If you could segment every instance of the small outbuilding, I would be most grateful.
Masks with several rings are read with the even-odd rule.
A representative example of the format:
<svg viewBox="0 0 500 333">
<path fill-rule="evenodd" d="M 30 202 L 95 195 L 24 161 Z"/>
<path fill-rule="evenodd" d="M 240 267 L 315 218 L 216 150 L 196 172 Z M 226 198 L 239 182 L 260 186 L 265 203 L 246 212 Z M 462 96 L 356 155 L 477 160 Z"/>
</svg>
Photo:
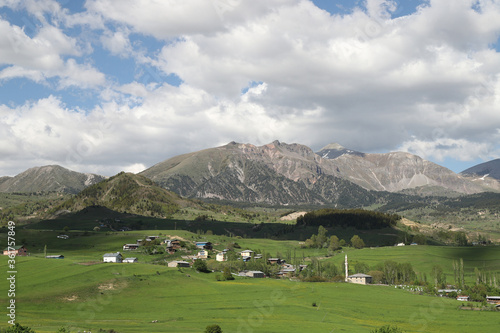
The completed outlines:
<svg viewBox="0 0 500 333">
<path fill-rule="evenodd" d="M 3 250 L 3 254 L 6 255 L 13 256 L 11 255 L 20 256 L 28 256 L 28 251 L 26 247 L 24 246 L 16 246 L 12 247 L 8 247 Z"/>
<path fill-rule="evenodd" d="M 190 264 L 188 262 L 184 261 L 173 261 L 168 263 L 168 267 L 184 267 L 189 268 L 190 266 Z"/>
<path fill-rule="evenodd" d="M 268 258 L 268 263 L 271 264 L 277 264 L 279 265 L 283 263 L 284 261 L 279 258 Z"/>
<path fill-rule="evenodd" d="M 123 261 L 121 262 L 126 263 L 137 263 L 138 261 L 139 260 L 135 257 L 132 257 L 128 258 L 123 259 Z"/>
<path fill-rule="evenodd" d="M 137 250 L 139 247 L 139 245 L 137 244 L 124 244 L 123 246 L 123 250 Z"/>
<path fill-rule="evenodd" d="M 486 296 L 486 299 L 487 303 L 497 305 L 495 306 L 500 306 L 500 296 Z"/>
<path fill-rule="evenodd" d="M 200 249 L 212 250 L 213 248 L 213 246 L 211 242 L 205 241 L 200 241 L 195 243 L 195 246 Z"/>
<path fill-rule="evenodd" d="M 248 277 L 257 278 L 264 278 L 265 276 L 265 274 L 263 272 L 259 271 L 249 271 L 244 274 Z"/>
</svg>

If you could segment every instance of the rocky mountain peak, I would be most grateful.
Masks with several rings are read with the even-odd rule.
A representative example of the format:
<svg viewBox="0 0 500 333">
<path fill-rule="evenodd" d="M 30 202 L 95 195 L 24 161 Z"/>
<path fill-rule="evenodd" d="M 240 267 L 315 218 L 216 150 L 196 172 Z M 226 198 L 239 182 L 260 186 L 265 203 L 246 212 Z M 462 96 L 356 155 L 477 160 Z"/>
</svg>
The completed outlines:
<svg viewBox="0 0 500 333">
<path fill-rule="evenodd" d="M 320 151 L 327 150 L 345 150 L 346 148 L 341 145 L 337 143 L 331 143 L 323 147 Z"/>
</svg>

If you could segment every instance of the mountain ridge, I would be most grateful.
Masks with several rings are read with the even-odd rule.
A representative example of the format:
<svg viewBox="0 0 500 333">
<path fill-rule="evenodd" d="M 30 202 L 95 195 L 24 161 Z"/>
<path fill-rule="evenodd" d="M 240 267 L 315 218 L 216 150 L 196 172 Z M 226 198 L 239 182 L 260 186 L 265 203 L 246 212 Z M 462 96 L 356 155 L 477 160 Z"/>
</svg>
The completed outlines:
<svg viewBox="0 0 500 333">
<path fill-rule="evenodd" d="M 13 177 L 0 177 L 0 192 L 10 193 L 17 192 L 59 192 L 73 194 L 79 193 L 80 191 L 89 186 L 104 180 L 107 177 L 89 173 L 81 173 L 67 169 L 58 165 L 46 165 L 48 166 L 33 167 L 28 169 Z"/>
<path fill-rule="evenodd" d="M 344 191 L 353 203 L 360 204 L 359 197 L 374 201 L 373 195 L 370 191 L 398 192 L 422 187 L 443 188 L 447 191 L 467 194 L 484 192 L 486 188 L 468 180 L 448 169 L 409 153 L 403 152 L 394 152 L 383 154 L 367 154 L 347 149 L 337 143 L 324 146 L 330 151 L 336 150 L 342 153 L 332 158 L 321 157 L 322 151 L 315 153 L 307 146 L 295 143 L 289 144 L 277 140 L 261 146 L 232 142 L 222 146 L 176 156 L 156 164 L 140 173 L 168 189 L 187 197 L 206 198 L 213 198 L 236 201 L 263 202 L 277 204 L 302 204 L 306 203 L 323 204 L 336 202 L 342 196 L 337 191 Z M 358 198 L 352 197 L 355 192 Z M 439 190 L 440 195 L 445 191 Z"/>
</svg>

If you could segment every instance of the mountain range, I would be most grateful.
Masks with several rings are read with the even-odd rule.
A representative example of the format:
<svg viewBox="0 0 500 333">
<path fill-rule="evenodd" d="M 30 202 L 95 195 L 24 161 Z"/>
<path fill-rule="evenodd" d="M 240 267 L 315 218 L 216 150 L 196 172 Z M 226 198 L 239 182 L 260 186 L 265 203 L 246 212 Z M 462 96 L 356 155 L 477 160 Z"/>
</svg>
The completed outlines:
<svg viewBox="0 0 500 333">
<path fill-rule="evenodd" d="M 172 157 L 141 172 L 140 175 L 150 179 L 160 186 L 184 197 L 282 205 L 313 204 L 337 204 L 341 206 L 369 205 L 376 202 L 381 195 L 400 192 L 423 195 L 468 194 L 500 190 L 500 159 L 484 163 L 457 174 L 444 167 L 408 153 L 396 152 L 381 154 L 369 154 L 347 149 L 338 144 L 329 144 L 317 152 L 304 145 L 275 141 L 261 146 L 232 142 L 226 145 Z M 58 166 L 44 166 L 30 169 L 14 177 L 0 177 L 0 192 L 23 192 L 56 191 L 76 194 L 88 186 L 106 179 L 102 176 L 74 172 Z"/>
</svg>

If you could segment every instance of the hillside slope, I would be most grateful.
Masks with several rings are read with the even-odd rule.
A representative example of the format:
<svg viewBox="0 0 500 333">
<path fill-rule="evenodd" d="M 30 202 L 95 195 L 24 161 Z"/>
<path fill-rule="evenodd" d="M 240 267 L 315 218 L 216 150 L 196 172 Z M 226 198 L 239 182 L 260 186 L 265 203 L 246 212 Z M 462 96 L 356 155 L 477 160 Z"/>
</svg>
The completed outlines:
<svg viewBox="0 0 500 333">
<path fill-rule="evenodd" d="M 96 206 L 101 206 L 117 212 L 125 212 L 143 215 L 159 217 L 166 217 L 176 212 L 181 206 L 186 205 L 187 200 L 181 198 L 174 193 L 165 190 L 159 187 L 150 180 L 142 176 L 123 172 L 117 175 L 85 189 L 72 198 L 66 201 L 53 210 L 68 210 L 72 212 L 76 212 L 87 207 Z"/>
<path fill-rule="evenodd" d="M 497 159 L 490 161 L 476 165 L 461 172 L 460 175 L 465 178 L 475 183 L 488 189 L 500 190 L 500 159 Z"/>
</svg>

